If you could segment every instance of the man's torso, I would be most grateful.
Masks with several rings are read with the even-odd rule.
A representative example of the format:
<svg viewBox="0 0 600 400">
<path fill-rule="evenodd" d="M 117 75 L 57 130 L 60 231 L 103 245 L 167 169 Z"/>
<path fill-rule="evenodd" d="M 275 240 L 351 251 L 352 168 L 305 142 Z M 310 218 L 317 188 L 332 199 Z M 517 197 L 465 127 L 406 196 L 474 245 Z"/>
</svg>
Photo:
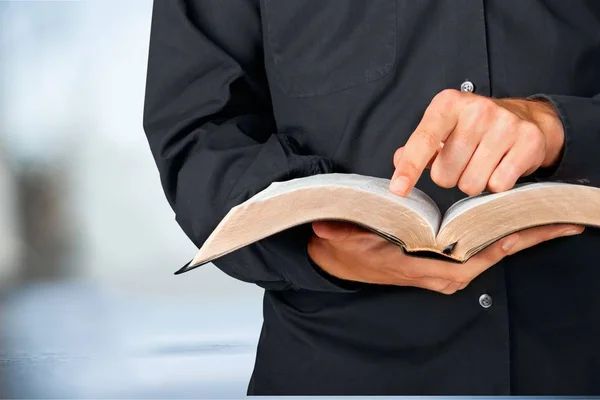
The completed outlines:
<svg viewBox="0 0 600 400">
<path fill-rule="evenodd" d="M 446 88 L 459 89 L 464 81 L 472 82 L 476 94 L 498 97 L 524 97 L 540 93 L 588 97 L 600 92 L 600 2 L 579 0 L 436 1 L 388 0 L 367 1 L 263 0 L 261 4 L 266 69 L 278 131 L 292 134 L 308 152 L 333 159 L 340 171 L 390 178 L 393 171 L 392 158 L 394 151 L 405 143 L 434 95 Z M 509 257 L 477 278 L 464 291 L 448 296 L 419 289 L 365 285 L 356 293 L 337 294 L 294 291 L 265 293 L 265 320 L 249 393 L 332 394 L 419 394 L 600 393 L 600 267 L 596 250 L 600 242 L 600 230 L 588 229 L 583 235 L 551 241 Z M 440 189 L 425 175 L 417 186 L 431 195 L 443 210 L 464 196 L 457 190 Z M 484 309 L 479 300 L 484 293 L 492 297 L 492 306 Z"/>
</svg>

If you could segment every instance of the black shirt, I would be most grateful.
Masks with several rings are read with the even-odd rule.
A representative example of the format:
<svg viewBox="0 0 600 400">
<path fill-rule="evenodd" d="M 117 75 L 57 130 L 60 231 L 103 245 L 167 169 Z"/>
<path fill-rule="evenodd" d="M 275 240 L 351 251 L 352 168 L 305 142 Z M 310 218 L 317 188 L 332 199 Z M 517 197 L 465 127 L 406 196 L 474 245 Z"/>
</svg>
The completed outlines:
<svg viewBox="0 0 600 400">
<path fill-rule="evenodd" d="M 348 172 L 391 178 L 393 152 L 405 143 L 434 95 L 446 88 L 474 87 L 475 94 L 498 97 L 546 96 L 559 111 L 566 132 L 566 146 L 558 166 L 525 179 L 562 180 L 600 186 L 600 2 L 595 0 L 328 0 L 158 0 L 153 7 L 144 124 L 167 197 L 184 232 L 199 247 L 229 209 L 276 181 L 326 172 Z M 588 228 L 582 235 L 553 240 L 513 255 L 483 273 L 465 289 L 451 296 L 414 288 L 359 284 L 331 278 L 308 258 L 306 248 L 310 226 L 301 226 L 271 237 L 218 259 L 214 264 L 230 276 L 265 287 L 263 327 L 249 394 L 600 394 L 600 230 Z M 416 186 L 431 195 L 443 210 L 464 196 L 457 190 L 439 189 L 425 173 Z"/>
</svg>

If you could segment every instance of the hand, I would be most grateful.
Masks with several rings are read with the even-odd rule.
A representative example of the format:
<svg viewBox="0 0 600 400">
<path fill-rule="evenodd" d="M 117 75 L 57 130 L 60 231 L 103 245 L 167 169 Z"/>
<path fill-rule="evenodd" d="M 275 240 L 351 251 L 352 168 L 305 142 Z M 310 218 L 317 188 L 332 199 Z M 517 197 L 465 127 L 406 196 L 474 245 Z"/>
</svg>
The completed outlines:
<svg viewBox="0 0 600 400">
<path fill-rule="evenodd" d="M 453 90 L 445 90 L 436 95 L 426 110 L 420 123 L 405 145 L 397 150 L 394 156 L 395 171 L 390 186 L 390 191 L 406 197 L 426 167 L 431 166 L 431 179 L 441 187 L 448 188 L 456 186 L 468 195 L 476 195 L 487 189 L 493 192 L 505 191 L 513 187 L 518 178 L 532 173 L 540 167 L 549 167 L 558 162 L 564 143 L 564 133 L 562 124 L 553 106 L 545 101 L 514 99 L 495 99 Z"/>
<path fill-rule="evenodd" d="M 375 234 L 362 229 L 356 225 L 342 222 L 321 221 L 312 223 L 314 234 L 309 242 L 308 251 L 313 261 L 329 274 L 342 279 L 367 283 L 418 287 L 446 294 L 452 294 L 468 285 L 473 279 L 508 255 L 557 237 L 579 234 L 583 231 L 583 227 L 572 225 L 558 225 L 538 227 L 512 234 L 493 244 L 473 257 L 463 265 L 444 261 L 408 256 L 400 248 Z"/>
</svg>

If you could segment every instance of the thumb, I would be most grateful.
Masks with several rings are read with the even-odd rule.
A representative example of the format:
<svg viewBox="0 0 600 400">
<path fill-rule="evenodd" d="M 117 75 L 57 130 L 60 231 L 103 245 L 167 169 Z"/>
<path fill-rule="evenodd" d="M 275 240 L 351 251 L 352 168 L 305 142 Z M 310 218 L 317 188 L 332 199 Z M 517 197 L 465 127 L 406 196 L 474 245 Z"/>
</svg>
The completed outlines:
<svg viewBox="0 0 600 400">
<path fill-rule="evenodd" d="M 359 227 L 351 223 L 339 221 L 316 221 L 312 223 L 312 227 L 315 234 L 320 238 L 332 241 L 336 241 L 343 240 L 347 238 L 354 233 L 360 230 Z"/>
</svg>

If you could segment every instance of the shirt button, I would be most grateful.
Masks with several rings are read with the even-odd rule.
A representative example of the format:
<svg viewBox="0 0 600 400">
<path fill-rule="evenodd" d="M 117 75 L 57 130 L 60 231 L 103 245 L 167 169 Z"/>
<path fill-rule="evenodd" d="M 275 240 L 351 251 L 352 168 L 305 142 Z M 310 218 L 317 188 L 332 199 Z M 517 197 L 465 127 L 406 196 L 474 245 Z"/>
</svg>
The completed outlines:
<svg viewBox="0 0 600 400">
<path fill-rule="evenodd" d="M 466 80 L 461 84 L 460 89 L 463 92 L 467 92 L 472 93 L 474 90 L 474 85 L 471 81 L 467 80 Z"/>
<path fill-rule="evenodd" d="M 492 303 L 492 298 L 490 295 L 486 294 L 482 294 L 479 298 L 479 303 L 481 306 L 482 307 L 487 309 L 487 308 L 491 307 Z"/>
</svg>

